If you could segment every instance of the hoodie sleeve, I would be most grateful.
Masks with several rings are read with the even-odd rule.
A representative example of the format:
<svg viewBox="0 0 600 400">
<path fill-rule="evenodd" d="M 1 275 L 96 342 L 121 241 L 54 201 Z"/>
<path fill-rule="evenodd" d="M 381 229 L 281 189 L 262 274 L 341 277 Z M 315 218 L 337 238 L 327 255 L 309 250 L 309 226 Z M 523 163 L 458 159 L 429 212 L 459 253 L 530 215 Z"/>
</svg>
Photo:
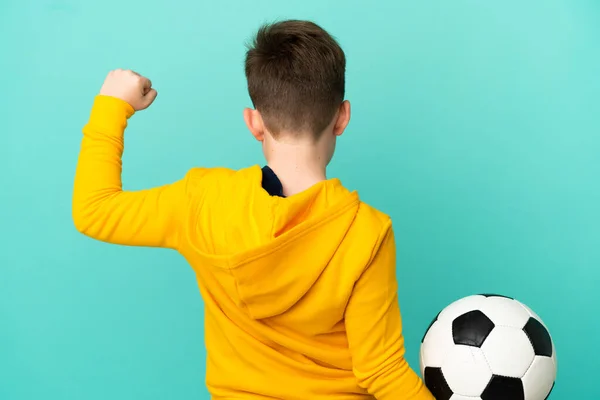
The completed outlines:
<svg viewBox="0 0 600 400">
<path fill-rule="evenodd" d="M 434 400 L 434 398 L 417 375 L 410 367 L 404 357 L 405 352 L 401 318 L 398 302 L 396 272 L 396 250 L 393 230 L 389 221 L 371 262 L 357 282 L 346 310 L 345 321 L 353 365 L 353 370 L 359 384 L 378 400 Z"/>
<path fill-rule="evenodd" d="M 141 191 L 123 191 L 121 179 L 122 163 L 121 159 L 124 148 L 124 133 L 128 120 L 135 112 L 128 103 L 112 97 L 96 96 L 90 118 L 83 130 L 83 135 L 75 177 L 72 205 L 72 216 L 77 230 L 89 237 L 106 242 L 124 245 L 177 248 L 178 243 L 178 227 L 185 211 L 186 190 L 190 174 L 183 179 L 172 184 Z"/>
</svg>

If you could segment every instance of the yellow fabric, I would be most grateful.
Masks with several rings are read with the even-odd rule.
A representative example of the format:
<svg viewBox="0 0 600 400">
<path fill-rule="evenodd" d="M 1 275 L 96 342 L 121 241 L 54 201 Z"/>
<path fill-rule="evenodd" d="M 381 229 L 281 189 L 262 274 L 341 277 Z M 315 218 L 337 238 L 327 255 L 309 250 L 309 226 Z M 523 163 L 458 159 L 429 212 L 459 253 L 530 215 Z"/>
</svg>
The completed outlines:
<svg viewBox="0 0 600 400">
<path fill-rule="evenodd" d="M 170 185 L 139 191 L 122 191 L 121 174 L 124 130 L 134 111 L 129 105 L 115 98 L 97 96 L 85 129 L 76 173 L 73 198 L 73 218 L 78 231 L 102 241 L 124 245 L 172 248 L 184 256 L 194 270 L 205 305 L 205 338 L 207 350 L 207 384 L 213 399 L 293 399 L 304 400 L 337 399 L 431 400 L 432 396 L 404 359 L 401 317 L 398 305 L 394 235 L 389 217 L 360 201 L 358 195 L 345 189 L 337 178 L 324 181 L 301 193 L 287 198 L 271 197 L 261 186 L 262 173 L 259 165 L 240 170 L 195 168 L 189 171 L 183 179 Z"/>
</svg>

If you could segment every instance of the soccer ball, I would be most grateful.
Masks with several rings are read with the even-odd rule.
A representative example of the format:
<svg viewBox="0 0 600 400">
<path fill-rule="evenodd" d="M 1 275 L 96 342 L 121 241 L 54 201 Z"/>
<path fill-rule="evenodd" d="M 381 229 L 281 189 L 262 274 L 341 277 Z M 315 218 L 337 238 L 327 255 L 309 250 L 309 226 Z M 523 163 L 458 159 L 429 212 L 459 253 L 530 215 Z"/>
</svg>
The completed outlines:
<svg viewBox="0 0 600 400">
<path fill-rule="evenodd" d="M 552 339 L 544 323 L 530 308 L 514 299 L 498 295 L 474 295 L 457 300 L 442 310 L 432 322 L 422 340 L 420 355 L 420 370 L 426 385 L 437 400 L 546 400 L 553 389 L 557 371 L 556 353 Z"/>
</svg>

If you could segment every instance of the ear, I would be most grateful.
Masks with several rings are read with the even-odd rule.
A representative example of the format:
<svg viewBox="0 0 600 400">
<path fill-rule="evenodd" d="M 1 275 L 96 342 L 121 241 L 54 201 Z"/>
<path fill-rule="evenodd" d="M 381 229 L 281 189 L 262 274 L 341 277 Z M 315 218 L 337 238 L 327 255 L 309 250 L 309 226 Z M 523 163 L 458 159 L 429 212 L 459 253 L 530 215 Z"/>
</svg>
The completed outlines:
<svg viewBox="0 0 600 400">
<path fill-rule="evenodd" d="M 256 110 L 248 108 L 245 108 L 243 114 L 245 122 L 248 128 L 251 133 L 255 138 L 257 140 L 262 142 L 264 139 L 264 124 L 260 113 Z"/>
<path fill-rule="evenodd" d="M 338 113 L 337 119 L 334 125 L 333 132 L 335 136 L 341 136 L 345 130 L 349 123 L 351 114 L 351 108 L 349 100 L 345 100 L 340 106 Z"/>
</svg>

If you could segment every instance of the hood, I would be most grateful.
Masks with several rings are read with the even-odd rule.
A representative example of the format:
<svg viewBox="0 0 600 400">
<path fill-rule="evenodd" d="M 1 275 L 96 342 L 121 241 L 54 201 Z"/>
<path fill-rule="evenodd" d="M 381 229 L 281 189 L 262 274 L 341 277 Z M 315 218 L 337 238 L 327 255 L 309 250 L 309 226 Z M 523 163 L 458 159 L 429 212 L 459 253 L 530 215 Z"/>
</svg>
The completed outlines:
<svg viewBox="0 0 600 400">
<path fill-rule="evenodd" d="M 261 186 L 262 171 L 258 166 L 235 174 L 234 182 L 223 182 L 230 180 L 216 179 L 210 209 L 203 207 L 200 217 L 211 232 L 206 238 L 206 243 L 199 255 L 202 259 L 203 268 L 210 268 L 212 274 L 234 302 L 254 319 L 263 319 L 284 313 L 300 300 L 313 286 L 340 246 L 357 213 L 360 201 L 357 193 L 348 191 L 337 178 L 321 182 L 301 193 L 285 198 L 269 195 Z"/>
</svg>

